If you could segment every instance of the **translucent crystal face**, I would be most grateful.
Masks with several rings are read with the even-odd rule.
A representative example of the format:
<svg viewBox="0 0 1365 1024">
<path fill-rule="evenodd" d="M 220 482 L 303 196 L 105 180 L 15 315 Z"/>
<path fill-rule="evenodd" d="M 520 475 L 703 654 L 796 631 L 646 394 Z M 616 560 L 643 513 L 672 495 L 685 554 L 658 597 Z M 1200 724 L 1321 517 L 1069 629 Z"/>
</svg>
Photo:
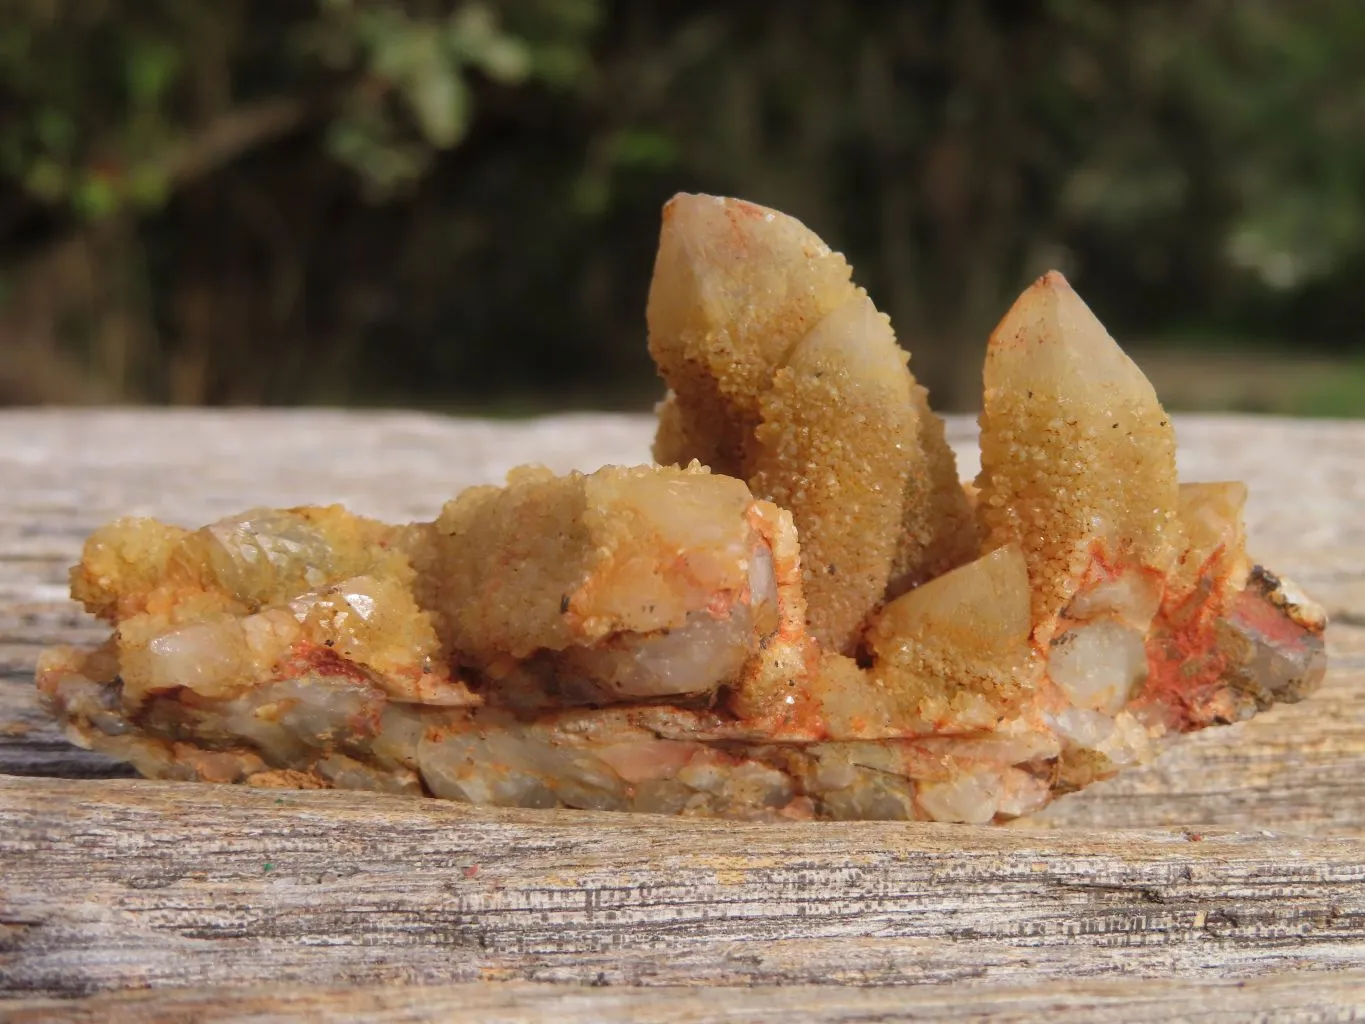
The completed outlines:
<svg viewBox="0 0 1365 1024">
<path fill-rule="evenodd" d="M 1154 390 L 1135 363 L 1125 354 L 1060 272 L 1052 271 L 1042 276 L 1022 294 L 992 333 L 983 374 L 985 390 L 1006 389 L 1017 392 L 1033 390 L 1056 401 L 1119 406 L 1130 404 L 1148 409 L 1159 404 Z"/>
<path fill-rule="evenodd" d="M 207 545 L 209 561 L 219 581 L 243 602 L 257 602 L 277 591 L 310 589 L 323 585 L 329 577 L 330 548 L 322 532 L 302 517 L 272 510 L 254 510 L 241 516 L 222 520 L 205 528 L 201 533 Z"/>
<path fill-rule="evenodd" d="M 1028 642 L 1031 630 L 1027 564 L 1019 546 L 1009 543 L 975 561 L 931 581 L 886 605 L 869 633 L 874 647 L 892 637 L 939 637 L 966 653 L 977 651 L 989 657 L 994 651 L 1014 649 Z"/>
<path fill-rule="evenodd" d="M 1021 701 L 1036 686 L 1038 669 L 1030 642 L 1031 628 L 1027 568 L 1020 548 L 1010 544 L 929 582 L 887 604 L 867 635 L 874 659 L 868 678 L 895 709 L 886 720 L 894 731 L 896 722 L 917 723 L 919 730 L 982 728 L 1017 712 Z"/>
</svg>

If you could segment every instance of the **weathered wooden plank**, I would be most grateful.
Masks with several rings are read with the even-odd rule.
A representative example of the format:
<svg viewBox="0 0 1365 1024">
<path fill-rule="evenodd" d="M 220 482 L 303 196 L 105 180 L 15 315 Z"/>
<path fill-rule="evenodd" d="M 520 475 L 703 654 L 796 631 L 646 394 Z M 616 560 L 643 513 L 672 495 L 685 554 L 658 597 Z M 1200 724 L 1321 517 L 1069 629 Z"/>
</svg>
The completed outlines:
<svg viewBox="0 0 1365 1024">
<path fill-rule="evenodd" d="M 80 1000 L 26 1000 L 4 1007 L 10 1024 L 42 1024 L 59 1021 L 75 1024 L 170 1024 L 174 1022 L 257 1022 L 306 1019 L 363 1020 L 386 1024 L 426 1021 L 479 1024 L 549 1020 L 571 1024 L 578 1022 L 629 1021 L 644 1024 L 701 1024 L 730 1021 L 799 1020 L 820 1024 L 827 1022 L 912 1020 L 1031 1024 L 1044 1018 L 1052 1024 L 1101 1024 L 1112 1021 L 1180 1021 L 1212 1023 L 1238 1021 L 1345 1021 L 1357 1019 L 1365 986 L 1365 972 L 1324 973 L 1304 971 L 1253 979 L 1177 981 L 1158 986 L 1142 981 L 1086 982 L 1046 987 L 848 988 L 793 986 L 719 990 L 704 988 L 611 988 L 515 983 L 347 988 L 280 988 L 117 993 Z"/>
<path fill-rule="evenodd" d="M 116 988 L 286 982 L 308 985 L 526 980 L 620 985 L 1026 983 L 1111 977 L 1250 977 L 1289 969 L 1365 967 L 1365 844 L 1361 840 L 1247 833 L 1049 831 L 885 823 L 742 824 L 626 815 L 491 810 L 435 801 L 338 792 L 295 793 L 185 784 L 0 778 L 0 988 L 11 993 L 86 994 Z"/>
<path fill-rule="evenodd" d="M 36 703 L 30 672 L 43 645 L 94 640 L 100 630 L 65 598 L 65 574 L 89 529 L 133 511 L 194 525 L 246 507 L 336 500 L 385 519 L 429 517 L 450 493 L 528 460 L 563 469 L 645 458 L 649 421 L 636 417 L 580 417 L 509 426 L 408 415 L 293 412 L 0 411 L 0 772 L 32 776 L 0 779 L 0 995 L 88 994 L 148 986 L 215 986 L 211 992 L 106 997 L 52 1007 L 7 1003 L 6 1011 L 97 1019 L 201 1019 L 220 1006 L 219 1019 L 334 1012 L 392 1019 L 728 1019 L 764 1014 L 828 1020 L 976 1015 L 993 1019 L 1242 1019 L 1336 1019 L 1355 1009 L 1365 958 L 1365 523 L 1365 425 L 1206 418 L 1180 420 L 1182 469 L 1189 478 L 1248 480 L 1252 550 L 1324 601 L 1333 615 L 1331 676 L 1314 700 L 1175 742 L 1155 764 L 1057 802 L 1037 819 L 1051 831 L 872 824 L 753 826 L 600 815 L 494 811 L 352 794 L 262 792 L 124 781 L 60 781 L 41 776 L 117 777 L 126 768 L 69 747 Z M 950 424 L 968 476 L 975 468 L 970 422 Z M 693 995 L 657 985 L 786 986 Z M 796 985 L 916 985 L 884 993 Z M 623 990 L 544 988 L 522 982 L 610 984 Z M 1113 833 L 1105 828 L 1178 824 L 1175 832 Z M 270 991 L 225 993 L 215 987 L 257 984 Z M 1120 975 L 1165 979 L 1139 988 Z"/>
</svg>

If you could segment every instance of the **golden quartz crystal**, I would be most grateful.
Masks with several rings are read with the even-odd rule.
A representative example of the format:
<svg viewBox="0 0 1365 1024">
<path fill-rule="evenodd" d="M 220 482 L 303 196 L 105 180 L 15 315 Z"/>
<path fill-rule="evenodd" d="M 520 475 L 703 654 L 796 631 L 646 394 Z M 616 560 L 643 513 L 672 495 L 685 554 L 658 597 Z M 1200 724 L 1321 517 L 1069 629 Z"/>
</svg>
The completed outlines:
<svg viewBox="0 0 1365 1024">
<path fill-rule="evenodd" d="M 455 497 L 434 522 L 390 527 L 334 507 L 252 511 L 191 532 L 145 519 L 122 519 L 94 533 L 72 575 L 72 595 L 116 629 L 101 647 L 46 651 L 36 683 L 74 742 L 126 760 L 150 777 L 281 786 L 360 788 L 507 806 L 568 807 L 751 818 L 888 818 L 999 822 L 1041 808 L 1051 797 L 1150 758 L 1167 735 L 1242 718 L 1309 693 L 1324 674 L 1322 610 L 1245 555 L 1242 484 L 1177 482 L 1174 431 L 1151 386 L 1058 272 L 1029 286 L 992 334 L 985 363 L 980 474 L 969 499 L 943 431 L 891 328 L 840 256 L 794 218 L 738 200 L 684 194 L 667 203 L 647 312 L 650 351 L 667 386 L 653 451 L 658 464 L 558 476 L 533 466 Z"/>
</svg>

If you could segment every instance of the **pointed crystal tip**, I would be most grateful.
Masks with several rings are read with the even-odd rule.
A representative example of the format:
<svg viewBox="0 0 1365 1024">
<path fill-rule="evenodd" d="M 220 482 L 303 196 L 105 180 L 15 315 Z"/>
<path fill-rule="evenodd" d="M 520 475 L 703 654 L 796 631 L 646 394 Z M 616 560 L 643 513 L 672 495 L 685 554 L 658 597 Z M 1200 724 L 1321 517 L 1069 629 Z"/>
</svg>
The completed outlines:
<svg viewBox="0 0 1365 1024">
<path fill-rule="evenodd" d="M 1066 384 L 1084 388 L 1107 386 L 1155 402 L 1150 384 L 1060 272 L 1052 270 L 1041 276 L 1020 296 L 991 335 L 985 369 L 985 387 L 1044 388 Z"/>
</svg>

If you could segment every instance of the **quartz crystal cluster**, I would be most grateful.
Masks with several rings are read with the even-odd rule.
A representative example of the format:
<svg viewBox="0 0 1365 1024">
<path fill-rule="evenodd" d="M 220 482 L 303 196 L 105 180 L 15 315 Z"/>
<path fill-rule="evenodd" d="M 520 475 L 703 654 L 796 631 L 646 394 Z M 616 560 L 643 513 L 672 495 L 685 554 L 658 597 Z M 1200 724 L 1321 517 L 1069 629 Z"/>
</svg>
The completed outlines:
<svg viewBox="0 0 1365 1024">
<path fill-rule="evenodd" d="M 129 761 L 146 776 L 267 786 L 359 788 L 506 806 L 583 808 L 754 818 L 1005 820 L 1151 756 L 1162 737 L 1244 717 L 1307 694 L 1323 675 L 1322 611 L 1244 554 L 1242 484 L 1178 482 L 1173 427 L 1150 386 L 1060 274 L 1048 273 L 1024 292 L 991 336 L 984 371 L 980 477 L 962 485 L 952 453 L 887 319 L 852 281 L 848 263 L 794 219 L 741 201 L 683 194 L 667 204 L 647 312 L 650 350 L 667 385 L 651 465 L 558 476 L 534 466 L 456 496 L 434 522 L 389 527 L 334 507 L 252 511 L 193 532 L 146 519 L 122 519 L 94 533 L 72 575 L 72 595 L 115 628 L 97 650 L 52 649 L 41 658 L 37 684 L 75 742 Z"/>
</svg>

